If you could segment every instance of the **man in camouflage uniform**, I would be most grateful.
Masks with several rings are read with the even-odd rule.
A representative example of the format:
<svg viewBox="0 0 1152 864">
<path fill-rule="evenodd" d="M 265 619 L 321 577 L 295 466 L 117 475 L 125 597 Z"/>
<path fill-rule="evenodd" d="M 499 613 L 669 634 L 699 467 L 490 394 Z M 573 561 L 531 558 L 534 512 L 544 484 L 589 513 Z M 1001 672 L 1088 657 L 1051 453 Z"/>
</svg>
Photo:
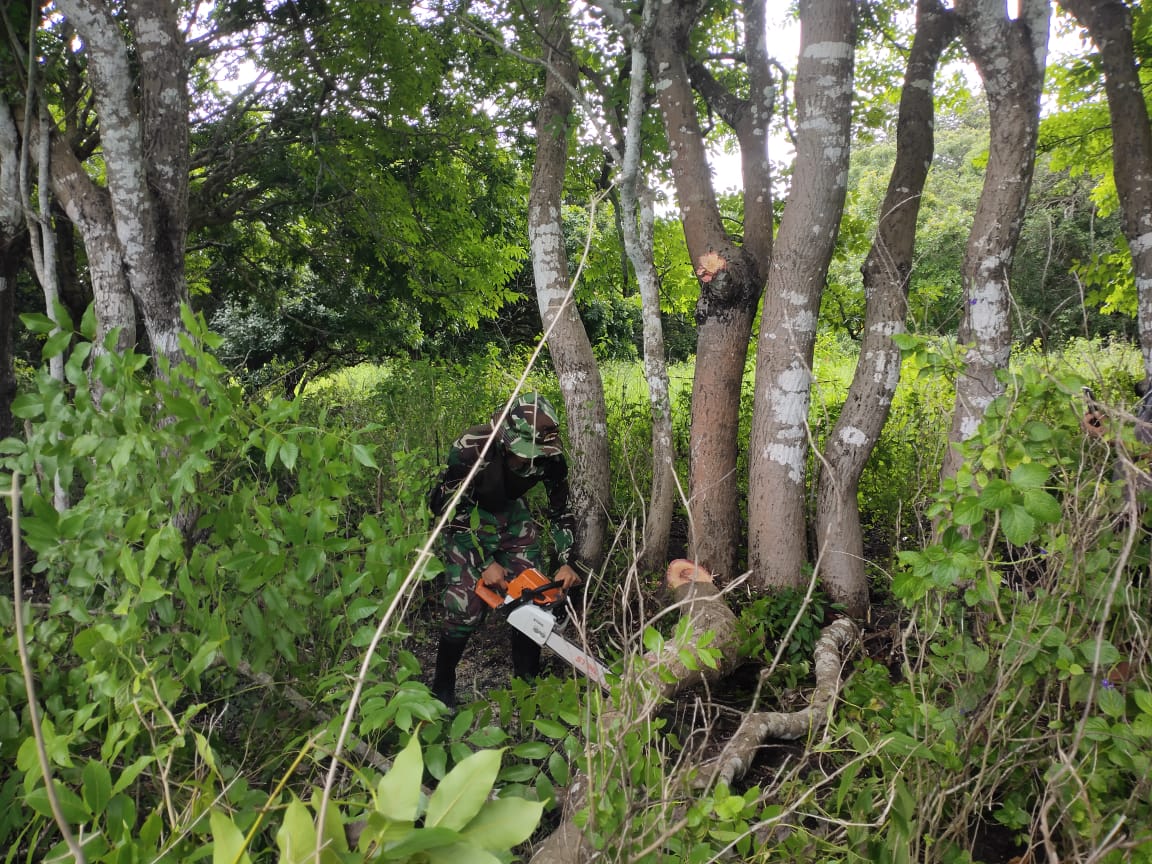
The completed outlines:
<svg viewBox="0 0 1152 864">
<path fill-rule="evenodd" d="M 548 497 L 547 514 L 557 561 L 561 564 L 552 578 L 564 583 L 566 591 L 582 581 L 574 568 L 574 519 L 568 508 L 567 465 L 561 445 L 557 412 L 547 400 L 533 392 L 517 396 L 502 423 L 498 412 L 489 423 L 469 428 L 451 445 L 446 468 L 429 496 L 433 514 L 440 516 L 474 466 L 478 466 L 441 535 L 439 553 L 445 565 L 444 624 L 438 650 L 432 693 L 450 707 L 455 705 L 456 668 L 469 638 L 482 622 L 489 608 L 474 591 L 478 579 L 494 589 L 507 590 L 507 581 L 526 568 L 542 569 L 542 551 L 537 527 L 523 498 L 531 489 L 542 482 Z M 514 674 L 529 681 L 539 673 L 540 647 L 526 634 L 511 630 L 511 657 Z"/>
</svg>

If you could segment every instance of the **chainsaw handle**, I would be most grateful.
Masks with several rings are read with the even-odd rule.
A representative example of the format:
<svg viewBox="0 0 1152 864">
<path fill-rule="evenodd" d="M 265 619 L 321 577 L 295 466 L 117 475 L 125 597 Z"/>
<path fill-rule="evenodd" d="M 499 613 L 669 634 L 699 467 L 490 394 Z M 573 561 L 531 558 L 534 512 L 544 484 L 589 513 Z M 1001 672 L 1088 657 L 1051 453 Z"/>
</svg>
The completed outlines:
<svg viewBox="0 0 1152 864">
<path fill-rule="evenodd" d="M 505 603 L 504 596 L 489 587 L 481 580 L 476 582 L 475 588 L 475 592 L 489 607 L 494 609 L 499 607 Z"/>
<path fill-rule="evenodd" d="M 561 589 L 565 586 L 562 580 L 553 580 L 535 588 L 525 588 L 522 593 L 522 597 L 526 596 L 534 599 L 535 597 L 544 595 L 549 591 L 556 589 Z"/>
</svg>

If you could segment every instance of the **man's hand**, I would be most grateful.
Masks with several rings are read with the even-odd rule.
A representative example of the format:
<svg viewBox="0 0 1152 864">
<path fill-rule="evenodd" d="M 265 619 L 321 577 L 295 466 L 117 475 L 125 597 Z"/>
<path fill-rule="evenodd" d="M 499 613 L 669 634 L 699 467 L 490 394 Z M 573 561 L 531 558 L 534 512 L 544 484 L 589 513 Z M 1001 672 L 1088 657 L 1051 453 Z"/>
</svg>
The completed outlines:
<svg viewBox="0 0 1152 864">
<path fill-rule="evenodd" d="M 565 564 L 558 569 L 553 576 L 553 581 L 558 581 L 562 583 L 562 587 L 565 592 L 578 585 L 583 581 L 574 568 L 569 565 Z"/>
<path fill-rule="evenodd" d="M 508 589 L 506 578 L 507 574 L 506 569 L 497 562 L 494 562 L 484 569 L 481 574 L 482 583 L 490 588 L 497 588 L 506 593 Z"/>
</svg>

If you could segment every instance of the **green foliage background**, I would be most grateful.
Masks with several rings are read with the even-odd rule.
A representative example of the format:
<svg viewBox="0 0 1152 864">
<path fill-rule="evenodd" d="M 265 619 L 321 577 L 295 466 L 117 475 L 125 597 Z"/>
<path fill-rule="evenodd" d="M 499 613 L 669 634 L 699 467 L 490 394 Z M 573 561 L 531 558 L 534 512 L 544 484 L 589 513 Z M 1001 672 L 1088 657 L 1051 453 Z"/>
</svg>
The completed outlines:
<svg viewBox="0 0 1152 864">
<path fill-rule="evenodd" d="M 356 757 L 324 830 L 343 860 L 363 860 L 370 842 L 392 844 L 392 860 L 434 860 L 483 835 L 507 857 L 540 819 L 554 820 L 555 795 L 578 769 L 604 773 L 606 795 L 593 815 L 593 839 L 636 829 L 635 843 L 610 846 L 622 861 L 657 835 L 679 795 L 692 802 L 672 855 L 704 861 L 732 843 L 751 859 L 784 851 L 803 860 L 964 860 L 976 825 L 995 825 L 1020 841 L 1036 807 L 1048 807 L 1066 849 L 1103 849 L 1120 816 L 1136 839 L 1152 822 L 1138 789 L 1148 774 L 1143 742 L 1152 732 L 1152 696 L 1139 649 L 1148 589 L 1127 575 L 1147 570 L 1147 534 L 1127 532 L 1137 523 L 1110 466 L 1141 446 L 1124 436 L 1112 445 L 1085 443 L 1078 426 L 1084 383 L 1115 411 L 1129 405 L 1140 358 L 1122 343 L 1078 342 L 1058 356 L 1035 347 L 1017 353 L 1005 396 L 969 448 L 970 472 L 939 493 L 930 492 L 947 426 L 952 349 L 946 340 L 908 337 L 904 381 L 860 498 L 877 554 L 872 560 L 876 608 L 898 619 L 905 635 L 888 657 L 859 657 L 832 729 L 811 746 L 814 758 L 747 788 L 688 794 L 663 760 L 691 739 L 672 717 L 619 728 L 623 746 L 609 762 L 588 761 L 583 736 L 596 726 L 596 701 L 574 679 L 513 686 L 451 717 L 429 696 L 414 649 L 424 637 L 420 582 L 374 656 L 352 733 L 374 751 L 399 754 L 392 775 Z M 453 434 L 497 408 L 510 387 L 508 357 L 498 352 L 456 366 L 404 359 L 317 379 L 293 399 L 246 393 L 208 353 L 189 343 L 195 363 L 154 380 L 139 356 L 96 353 L 88 342 L 62 337 L 46 341 L 45 352 L 68 351 L 64 385 L 41 373 L 14 406 L 31 432 L 3 443 L 5 471 L 19 473 L 29 592 L 23 600 L 48 752 L 66 818 L 89 837 L 88 861 L 118 861 L 130 856 L 187 860 L 203 854 L 297 861 L 290 849 L 313 843 L 329 749 L 366 646 L 429 535 L 423 495 Z M 0 597 L 5 685 L 0 696 L 0 754 L 14 767 L 0 787 L 0 841 L 24 857 L 58 854 L 20 677 L 10 597 Z M 628 532 L 645 494 L 650 431 L 635 364 L 606 366 L 619 527 Z M 802 687 L 825 605 L 793 596 L 746 607 L 745 652 L 765 658 L 792 629 L 773 688 Z M 473 784 L 500 791 L 494 810 L 465 806 L 444 833 L 396 805 L 389 784 L 417 782 Z M 842 337 L 821 341 L 811 422 L 818 435 L 832 425 L 854 360 Z M 805 821 L 760 854 L 751 839 L 792 812 L 810 812 L 840 829 L 817 832 Z M 684 442 L 691 367 L 675 370 L 678 437 Z M 972 792 L 925 808 L 909 804 L 959 785 Z M 51 506 L 54 476 L 74 500 L 62 515 Z M 607 587 L 629 566 L 623 551 L 604 571 Z M 190 316 L 190 328 L 209 347 L 219 340 Z M 528 383 L 558 399 L 542 369 Z M 593 613 L 600 626 L 619 627 L 607 605 Z M 283 695 L 288 686 L 316 708 L 308 713 Z M 364 832 L 349 845 L 343 829 L 362 824 Z M 47 333 L 49 321 L 32 316 L 29 327 Z M 417 579 L 435 578 L 434 562 Z"/>
</svg>

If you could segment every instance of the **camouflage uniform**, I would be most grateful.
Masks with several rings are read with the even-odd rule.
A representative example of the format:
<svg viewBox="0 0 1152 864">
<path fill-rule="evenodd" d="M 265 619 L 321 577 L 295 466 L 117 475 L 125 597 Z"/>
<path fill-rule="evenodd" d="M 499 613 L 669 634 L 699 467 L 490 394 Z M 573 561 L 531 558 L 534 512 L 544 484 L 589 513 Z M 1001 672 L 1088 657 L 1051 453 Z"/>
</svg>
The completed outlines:
<svg viewBox="0 0 1152 864">
<path fill-rule="evenodd" d="M 574 564 L 574 519 L 568 508 L 568 467 L 560 446 L 557 417 L 550 403 L 535 394 L 524 394 L 516 399 L 486 453 L 482 455 L 499 415 L 489 423 L 468 428 L 450 447 L 446 469 L 429 495 L 432 512 L 440 515 L 475 464 L 479 466 L 440 537 L 439 553 L 445 565 L 444 634 L 465 639 L 481 624 L 489 607 L 473 591 L 482 571 L 495 561 L 508 570 L 510 577 L 529 567 L 542 569 L 543 552 L 536 525 L 523 498 L 536 484 L 543 484 L 548 497 L 547 517 L 558 564 Z M 510 453 L 528 462 L 515 471 L 505 458 Z"/>
</svg>

